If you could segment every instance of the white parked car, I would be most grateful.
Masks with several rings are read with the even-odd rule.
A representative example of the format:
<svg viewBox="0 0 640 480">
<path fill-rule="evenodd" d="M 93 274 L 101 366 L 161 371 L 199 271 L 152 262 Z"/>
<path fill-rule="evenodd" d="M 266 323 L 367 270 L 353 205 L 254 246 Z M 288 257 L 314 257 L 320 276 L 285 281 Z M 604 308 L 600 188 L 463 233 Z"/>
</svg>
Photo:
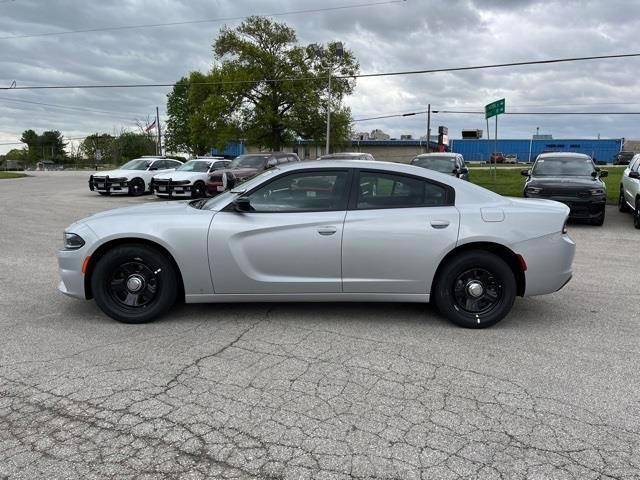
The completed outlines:
<svg viewBox="0 0 640 480">
<path fill-rule="evenodd" d="M 82 299 L 94 298 L 99 307 L 114 319 L 131 323 L 147 322 L 167 311 L 180 298 L 188 303 L 211 302 L 355 301 L 366 302 L 434 302 L 441 312 L 454 323 L 471 329 L 493 325 L 508 314 L 516 297 L 555 293 L 571 279 L 575 245 L 564 228 L 570 209 L 559 202 L 537 199 L 507 198 L 451 176 L 414 166 L 372 161 L 328 160 L 319 162 L 294 162 L 277 165 L 213 198 L 176 202 L 150 203 L 98 213 L 67 227 L 64 246 L 58 253 L 61 292 Z"/>
<path fill-rule="evenodd" d="M 635 228 L 640 229 L 640 154 L 636 154 L 630 162 L 624 172 L 621 180 L 619 202 L 619 210 L 623 212 L 633 211 L 634 224 Z"/>
<path fill-rule="evenodd" d="M 169 159 L 162 157 L 146 156 L 137 159 L 133 159 L 117 169 L 109 171 L 101 172 L 91 175 L 89 179 L 89 187 L 91 191 L 96 191 L 102 195 L 109 195 L 113 193 L 124 193 L 136 196 L 152 191 L 151 186 L 153 177 L 158 174 L 172 172 L 184 163 L 177 160 Z"/>
<path fill-rule="evenodd" d="M 206 195 L 206 190 L 205 183 L 209 174 L 216 170 L 227 168 L 232 160 L 227 160 L 222 157 L 208 157 L 206 158 L 199 158 L 191 160 L 182 165 L 174 171 L 157 175 L 153 177 L 153 193 L 162 198 L 171 198 L 175 197 L 180 198 L 200 198 Z"/>
</svg>

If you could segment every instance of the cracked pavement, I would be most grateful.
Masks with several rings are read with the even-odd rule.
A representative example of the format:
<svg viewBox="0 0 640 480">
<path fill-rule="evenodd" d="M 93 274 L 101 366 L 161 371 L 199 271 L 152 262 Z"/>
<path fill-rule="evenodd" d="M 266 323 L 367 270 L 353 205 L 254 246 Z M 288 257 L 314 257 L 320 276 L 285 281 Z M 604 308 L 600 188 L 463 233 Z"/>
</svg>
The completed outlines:
<svg viewBox="0 0 640 480">
<path fill-rule="evenodd" d="M 447 323 L 429 306 L 410 304 L 262 304 L 180 305 L 158 322 L 139 326 L 119 324 L 103 315 L 94 303 L 66 298 L 57 292 L 56 253 L 64 226 L 96 211 L 156 199 L 100 197 L 88 191 L 85 173 L 52 172 L 25 179 L 0 181 L 0 479 L 127 478 L 339 479 L 356 478 L 397 479 L 640 479 L 640 309 L 638 305 L 638 236 L 629 217 L 609 208 L 604 228 L 570 224 L 570 235 L 578 242 L 574 278 L 565 289 L 553 295 L 517 300 L 512 314 L 495 327 L 480 331 L 462 330 Z"/>
</svg>

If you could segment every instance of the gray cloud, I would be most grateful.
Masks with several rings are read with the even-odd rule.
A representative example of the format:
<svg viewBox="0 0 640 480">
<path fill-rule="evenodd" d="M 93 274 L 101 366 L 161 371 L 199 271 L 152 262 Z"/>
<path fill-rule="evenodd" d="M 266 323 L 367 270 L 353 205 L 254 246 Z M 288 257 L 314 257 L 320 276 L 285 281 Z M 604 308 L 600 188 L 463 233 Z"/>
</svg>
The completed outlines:
<svg viewBox="0 0 640 480">
<path fill-rule="evenodd" d="M 640 3 L 629 0 L 589 1 L 466 0 L 434 1 L 408 0 L 400 4 L 277 18 L 296 28 L 301 44 L 341 39 L 359 58 L 363 73 L 495 63 L 559 57 L 631 52 L 637 50 L 640 21 Z M 639 59 L 618 60 L 359 80 L 355 94 L 346 100 L 355 117 L 421 110 L 430 102 L 435 107 L 479 107 L 496 98 L 507 97 L 507 110 L 640 111 L 640 85 L 636 72 Z M 15 79 L 19 85 L 172 82 L 193 69 L 207 70 L 212 63 L 211 44 L 224 22 L 147 29 L 125 30 L 6 40 L 0 40 L 0 85 L 7 86 Z M 126 25 L 239 16 L 319 7 L 309 0 L 196 0 L 190 1 L 140 0 L 89 2 L 74 0 L 45 1 L 18 0 L 0 5 L 0 37 L 114 25 Z M 153 114 L 156 104 L 164 110 L 167 88 L 146 89 L 9 91 L 0 93 L 0 144 L 16 140 L 24 129 L 59 129 L 71 138 L 96 131 L 117 131 Z M 499 120 L 501 137 L 528 137 L 537 126 L 556 137 L 585 136 L 637 137 L 638 116 L 589 116 L 579 117 L 505 116 Z M 424 134 L 427 120 L 422 116 L 359 123 L 356 130 L 383 129 L 396 137 L 403 133 Z M 455 139 L 463 128 L 485 128 L 483 116 L 434 114 L 433 125 L 447 125 Z M 4 101 L 2 97 L 113 112 L 93 113 Z M 564 106 L 578 103 L 612 103 L 620 105 Z M 350 1 L 331 0 L 321 6 L 345 5 Z M 0 154 L 12 147 L 0 145 Z"/>
</svg>

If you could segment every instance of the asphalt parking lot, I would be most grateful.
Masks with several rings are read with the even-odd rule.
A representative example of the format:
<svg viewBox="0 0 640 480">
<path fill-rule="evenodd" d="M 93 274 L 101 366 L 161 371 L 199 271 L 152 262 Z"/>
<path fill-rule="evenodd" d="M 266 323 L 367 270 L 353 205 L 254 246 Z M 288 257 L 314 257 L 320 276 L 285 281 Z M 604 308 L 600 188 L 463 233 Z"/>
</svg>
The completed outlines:
<svg viewBox="0 0 640 480">
<path fill-rule="evenodd" d="M 30 178 L 0 181 L 0 479 L 124 478 L 413 479 L 421 478 L 552 479 L 640 478 L 640 373 L 639 232 L 633 229 L 631 217 L 609 207 L 604 228 L 570 224 L 570 234 L 578 244 L 574 278 L 563 291 L 548 296 L 517 300 L 512 314 L 495 327 L 480 332 L 452 327 L 431 308 L 414 304 L 306 304 L 180 305 L 160 321 L 143 326 L 121 325 L 102 314 L 94 303 L 70 299 L 58 293 L 56 255 L 63 229 L 70 223 L 97 211 L 156 199 L 152 198 L 101 197 L 87 189 L 87 173 L 54 172 Z"/>
</svg>

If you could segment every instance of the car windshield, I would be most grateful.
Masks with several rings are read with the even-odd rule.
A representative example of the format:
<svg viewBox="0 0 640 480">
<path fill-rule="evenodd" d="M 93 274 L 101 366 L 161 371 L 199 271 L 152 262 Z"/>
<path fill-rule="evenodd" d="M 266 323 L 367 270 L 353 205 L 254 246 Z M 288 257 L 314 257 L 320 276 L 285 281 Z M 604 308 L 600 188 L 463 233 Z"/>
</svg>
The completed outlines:
<svg viewBox="0 0 640 480">
<path fill-rule="evenodd" d="M 431 157 L 415 158 L 412 163 L 414 165 L 439 172 L 448 174 L 452 173 L 455 168 L 455 159 L 450 157 L 435 157 Z"/>
<path fill-rule="evenodd" d="M 128 162 L 119 168 L 122 170 L 146 170 L 150 165 L 153 161 L 146 159 L 135 159 Z"/>
<path fill-rule="evenodd" d="M 243 155 L 234 159 L 230 164 L 229 168 L 254 168 L 258 169 L 262 168 L 266 165 L 267 159 L 271 157 L 268 155 Z"/>
<path fill-rule="evenodd" d="M 543 176 L 590 176 L 595 171 L 593 163 L 590 158 L 562 157 L 545 157 L 537 160 L 532 171 L 532 175 Z"/>
<path fill-rule="evenodd" d="M 192 205 L 197 208 L 204 209 L 217 210 L 222 206 L 226 205 L 230 199 L 231 199 L 243 194 L 237 192 L 244 192 L 258 185 L 267 178 L 281 171 L 277 168 L 272 168 L 266 170 L 235 186 L 232 190 L 223 192 L 208 200 L 204 204 L 200 203 Z"/>
<path fill-rule="evenodd" d="M 195 172 L 207 172 L 211 166 L 212 162 L 208 161 L 191 160 L 179 167 L 176 171 Z"/>
</svg>

